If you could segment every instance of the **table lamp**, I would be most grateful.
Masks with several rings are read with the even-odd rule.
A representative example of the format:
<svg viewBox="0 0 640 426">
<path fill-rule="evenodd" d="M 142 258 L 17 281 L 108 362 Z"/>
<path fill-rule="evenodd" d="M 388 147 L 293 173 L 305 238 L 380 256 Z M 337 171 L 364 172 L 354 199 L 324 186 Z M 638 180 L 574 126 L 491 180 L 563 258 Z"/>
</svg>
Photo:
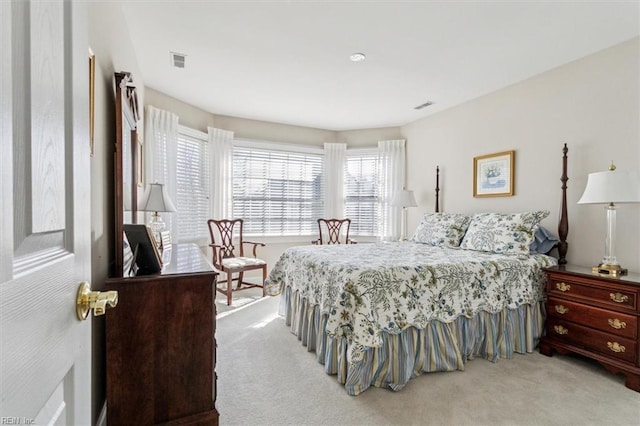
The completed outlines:
<svg viewBox="0 0 640 426">
<path fill-rule="evenodd" d="M 144 195 L 142 203 L 139 210 L 153 213 L 147 225 L 151 230 L 156 240 L 156 244 L 160 245 L 161 240 L 161 232 L 165 229 L 166 225 L 164 221 L 160 216 L 160 212 L 173 212 L 177 211 L 168 194 L 163 184 L 158 183 L 148 184 Z"/>
<path fill-rule="evenodd" d="M 588 176 L 587 184 L 583 194 L 577 204 L 606 204 L 606 227 L 605 256 L 600 264 L 592 268 L 593 273 L 615 277 L 626 275 L 628 271 L 620 266 L 615 255 L 616 221 L 616 204 L 627 203 L 640 203 L 640 175 L 635 171 L 616 171 L 616 166 L 612 163 L 608 171 L 591 173 Z"/>
<path fill-rule="evenodd" d="M 406 241 L 406 222 L 407 208 L 412 207 L 418 207 L 414 195 L 414 191 L 404 189 L 396 193 L 392 200 L 392 206 L 399 206 L 403 208 L 402 215 L 402 223 L 401 236 L 399 241 Z"/>
</svg>

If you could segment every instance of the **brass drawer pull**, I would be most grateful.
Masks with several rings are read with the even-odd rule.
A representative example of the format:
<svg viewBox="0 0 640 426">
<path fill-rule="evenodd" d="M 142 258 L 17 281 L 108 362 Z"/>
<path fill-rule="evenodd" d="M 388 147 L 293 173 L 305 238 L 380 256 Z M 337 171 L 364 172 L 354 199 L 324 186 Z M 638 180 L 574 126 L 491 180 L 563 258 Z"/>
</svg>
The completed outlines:
<svg viewBox="0 0 640 426">
<path fill-rule="evenodd" d="M 626 347 L 621 345 L 617 342 L 607 342 L 607 345 L 610 350 L 618 353 L 625 352 Z"/>
<path fill-rule="evenodd" d="M 622 329 L 626 328 L 626 322 L 620 320 L 616 318 L 614 319 L 608 319 L 608 323 L 612 328 L 617 329 Z"/>
<path fill-rule="evenodd" d="M 562 305 L 555 305 L 555 309 L 557 313 L 561 314 L 565 314 L 569 312 L 569 309 L 566 307 Z"/>
<path fill-rule="evenodd" d="M 568 334 L 568 329 L 560 325 L 556 325 L 555 327 L 554 325 L 554 329 L 557 334 L 564 335 Z"/>
<path fill-rule="evenodd" d="M 570 285 L 563 282 L 558 282 L 560 283 L 556 283 L 556 289 L 562 292 L 564 292 L 569 291 L 571 287 Z"/>
<path fill-rule="evenodd" d="M 628 301 L 629 299 L 629 297 L 618 292 L 614 293 L 610 293 L 610 297 L 612 301 L 619 303 L 624 303 Z"/>
</svg>

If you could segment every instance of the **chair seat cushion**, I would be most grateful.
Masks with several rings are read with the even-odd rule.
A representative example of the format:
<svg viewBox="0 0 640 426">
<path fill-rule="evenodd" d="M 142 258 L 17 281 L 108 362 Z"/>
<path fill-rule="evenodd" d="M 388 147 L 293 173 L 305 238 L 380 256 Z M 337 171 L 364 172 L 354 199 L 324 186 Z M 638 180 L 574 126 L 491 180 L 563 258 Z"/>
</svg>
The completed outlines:
<svg viewBox="0 0 640 426">
<path fill-rule="evenodd" d="M 265 261 L 257 258 L 241 257 L 235 257 L 233 258 L 226 258 L 222 260 L 222 266 L 228 268 L 238 268 L 252 266 L 259 266 L 267 264 Z"/>
</svg>

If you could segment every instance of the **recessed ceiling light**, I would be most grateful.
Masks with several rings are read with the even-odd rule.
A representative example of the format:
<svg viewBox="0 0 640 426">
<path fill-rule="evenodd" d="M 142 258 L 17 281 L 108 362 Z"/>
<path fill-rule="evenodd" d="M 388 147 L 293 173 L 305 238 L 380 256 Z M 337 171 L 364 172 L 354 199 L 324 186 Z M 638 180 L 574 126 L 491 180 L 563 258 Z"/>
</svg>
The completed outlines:
<svg viewBox="0 0 640 426">
<path fill-rule="evenodd" d="M 350 55 L 350 60 L 353 62 L 361 62 L 365 60 L 366 58 L 365 54 L 361 53 L 352 53 L 354 54 Z"/>
</svg>

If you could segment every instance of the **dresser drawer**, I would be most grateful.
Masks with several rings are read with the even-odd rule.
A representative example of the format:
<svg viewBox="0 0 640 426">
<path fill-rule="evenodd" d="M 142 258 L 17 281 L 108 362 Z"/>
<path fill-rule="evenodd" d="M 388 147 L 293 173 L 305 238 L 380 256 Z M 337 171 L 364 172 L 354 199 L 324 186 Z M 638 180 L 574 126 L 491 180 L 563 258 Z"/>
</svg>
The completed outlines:
<svg viewBox="0 0 640 426">
<path fill-rule="evenodd" d="M 637 317 L 631 315 L 582 304 L 563 299 L 553 297 L 549 297 L 547 304 L 547 309 L 549 316 L 560 318 L 564 320 L 584 325 L 612 334 L 633 339 L 637 338 L 638 325 L 638 321 Z"/>
<path fill-rule="evenodd" d="M 549 296 L 562 296 L 573 299 L 578 298 L 590 303 L 622 310 L 635 311 L 637 306 L 637 293 L 633 291 L 629 291 L 601 285 L 594 285 L 563 279 L 558 279 L 551 277 L 547 286 Z"/>
<path fill-rule="evenodd" d="M 603 332 L 566 321 L 560 320 L 554 317 L 550 317 L 547 321 L 546 331 L 548 338 L 558 340 L 604 354 L 611 358 L 615 358 L 635 365 L 637 361 L 637 344 L 635 341 Z"/>
</svg>

